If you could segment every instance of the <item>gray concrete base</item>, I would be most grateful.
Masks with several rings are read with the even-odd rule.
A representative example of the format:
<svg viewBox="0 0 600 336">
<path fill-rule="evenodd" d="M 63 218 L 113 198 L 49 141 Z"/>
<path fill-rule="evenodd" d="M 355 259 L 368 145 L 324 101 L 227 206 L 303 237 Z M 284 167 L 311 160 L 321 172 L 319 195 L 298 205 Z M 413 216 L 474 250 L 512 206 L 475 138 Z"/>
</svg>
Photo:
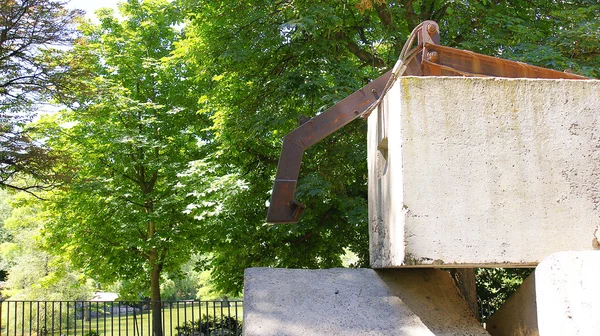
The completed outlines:
<svg viewBox="0 0 600 336">
<path fill-rule="evenodd" d="M 494 314 L 488 321 L 486 327 L 492 336 L 516 335 L 600 335 L 600 251 L 579 251 L 577 252 L 562 252 L 556 253 L 543 260 L 538 266 L 535 271 L 523 284 L 516 293 L 511 296 L 499 311 Z"/>
<path fill-rule="evenodd" d="M 244 336 L 282 335 L 297 336 L 327 335 L 489 335 L 473 316 L 455 286 L 448 272 L 432 269 L 394 269 L 386 270 L 354 269 L 305 270 L 289 269 L 252 268 L 245 271 L 244 308 Z"/>
</svg>

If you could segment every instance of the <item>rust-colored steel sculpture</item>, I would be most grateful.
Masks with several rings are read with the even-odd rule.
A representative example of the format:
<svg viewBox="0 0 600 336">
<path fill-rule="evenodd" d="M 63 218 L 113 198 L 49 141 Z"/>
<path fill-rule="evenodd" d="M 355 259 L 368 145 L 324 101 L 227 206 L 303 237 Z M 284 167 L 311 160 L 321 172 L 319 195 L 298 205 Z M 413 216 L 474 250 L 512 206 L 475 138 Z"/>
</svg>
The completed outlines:
<svg viewBox="0 0 600 336">
<path fill-rule="evenodd" d="M 326 137 L 360 116 L 366 117 L 379 103 L 380 99 L 385 95 L 398 76 L 460 76 L 563 79 L 587 79 L 581 76 L 530 65 L 519 62 L 505 60 L 468 51 L 456 49 L 439 45 L 439 25 L 433 21 L 426 21 L 415 27 L 403 49 L 398 62 L 394 68 L 344 99 L 329 109 L 304 123 L 284 137 L 279 163 L 267 217 L 269 223 L 296 223 L 306 207 L 294 199 L 295 191 L 300 169 L 303 152 Z M 416 37 L 418 45 L 410 50 Z"/>
</svg>

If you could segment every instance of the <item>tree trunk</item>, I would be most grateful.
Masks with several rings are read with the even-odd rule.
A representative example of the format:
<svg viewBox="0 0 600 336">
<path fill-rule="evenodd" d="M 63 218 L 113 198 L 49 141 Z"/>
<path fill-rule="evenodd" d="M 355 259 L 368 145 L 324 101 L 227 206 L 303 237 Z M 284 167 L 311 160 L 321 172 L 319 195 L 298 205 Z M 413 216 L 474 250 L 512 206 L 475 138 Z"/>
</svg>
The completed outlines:
<svg viewBox="0 0 600 336">
<path fill-rule="evenodd" d="M 161 267 L 158 262 L 157 257 L 157 253 L 156 248 L 152 248 L 150 252 L 150 264 L 152 268 L 151 275 L 151 306 L 152 316 L 153 336 L 163 336 L 162 319 L 162 312 L 160 290 L 160 279 Z"/>
<path fill-rule="evenodd" d="M 151 268 L 150 289 L 151 308 L 153 332 L 153 336 L 163 336 L 162 309 L 160 290 L 160 277 L 162 269 L 162 260 L 159 260 L 159 254 L 156 247 L 151 247 L 148 256 L 148 261 Z M 147 226 L 147 239 L 153 239 L 156 231 L 155 224 L 153 221 L 148 221 Z M 153 213 L 153 203 L 151 199 L 145 202 L 146 213 Z M 147 193 L 153 188 L 149 187 L 146 187 L 143 193 Z M 143 172 L 141 178 L 143 181 Z"/>
<path fill-rule="evenodd" d="M 462 296 L 465 300 L 476 318 L 479 319 L 479 315 L 476 285 L 475 268 L 457 268 L 450 271 L 450 272 Z"/>
</svg>

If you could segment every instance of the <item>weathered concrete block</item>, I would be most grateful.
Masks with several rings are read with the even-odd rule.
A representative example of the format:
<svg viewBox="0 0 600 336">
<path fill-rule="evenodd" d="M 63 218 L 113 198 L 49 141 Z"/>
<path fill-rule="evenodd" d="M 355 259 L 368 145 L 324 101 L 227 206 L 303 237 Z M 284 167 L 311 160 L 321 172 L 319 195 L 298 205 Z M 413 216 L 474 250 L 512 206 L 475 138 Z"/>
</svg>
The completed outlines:
<svg viewBox="0 0 600 336">
<path fill-rule="evenodd" d="M 534 273 L 526 280 L 516 293 L 511 296 L 499 311 L 494 314 L 488 321 L 486 326 L 491 335 L 497 336 L 522 335 L 598 335 L 600 330 L 600 251 L 581 251 L 577 252 L 560 252 L 552 255 L 541 262 Z"/>
<path fill-rule="evenodd" d="M 600 81 L 430 77 L 404 77 L 399 79 L 385 97 L 382 105 L 369 116 L 368 146 L 371 265 L 376 268 L 410 266 L 522 266 L 535 265 L 553 252 L 568 250 L 589 250 L 598 247 L 600 213 Z"/>
<path fill-rule="evenodd" d="M 287 335 L 291 336 L 336 335 L 489 335 L 472 315 L 447 272 L 430 269 L 404 269 L 375 271 L 370 269 L 346 269 L 312 270 L 252 268 L 245 271 L 244 302 L 244 336 Z"/>
</svg>

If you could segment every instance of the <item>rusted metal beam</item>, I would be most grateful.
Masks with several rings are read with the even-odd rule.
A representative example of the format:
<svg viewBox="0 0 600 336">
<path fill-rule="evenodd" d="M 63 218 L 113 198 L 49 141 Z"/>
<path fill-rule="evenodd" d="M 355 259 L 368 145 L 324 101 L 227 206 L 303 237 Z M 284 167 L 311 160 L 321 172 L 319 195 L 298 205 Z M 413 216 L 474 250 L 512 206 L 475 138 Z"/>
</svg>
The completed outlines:
<svg viewBox="0 0 600 336">
<path fill-rule="evenodd" d="M 304 205 L 294 200 L 294 195 L 301 164 L 303 152 L 310 147 L 358 117 L 374 104 L 382 94 L 391 76 L 391 70 L 355 92 L 324 112 L 314 117 L 286 135 L 284 138 L 271 200 L 267 217 L 267 221 L 271 223 L 284 223 L 297 222 L 305 207 Z"/>
<path fill-rule="evenodd" d="M 283 145 L 267 217 L 269 223 L 296 223 L 306 207 L 293 199 L 299 174 L 303 152 L 308 148 L 363 114 L 368 113 L 386 92 L 395 78 L 406 75 L 427 76 L 460 76 L 565 79 L 587 79 L 582 76 L 548 69 L 519 62 L 511 61 L 439 45 L 439 25 L 433 21 L 425 21 L 415 28 L 403 50 L 400 61 L 394 68 L 377 79 L 349 96 L 328 110 L 304 123 L 284 137 Z M 418 46 L 410 50 L 416 37 Z"/>
<path fill-rule="evenodd" d="M 472 52 L 434 44 L 426 43 L 424 47 L 427 51 L 429 58 L 422 61 L 422 76 L 483 76 L 513 78 L 534 78 L 557 79 L 587 79 L 585 77 L 574 74 L 552 70 L 519 62 L 506 60 Z"/>
<path fill-rule="evenodd" d="M 391 70 L 352 94 L 321 114 L 317 115 L 288 134 L 284 138 L 267 217 L 267 221 L 271 223 L 290 223 L 297 222 L 305 208 L 303 204 L 294 200 L 294 196 L 301 164 L 303 152 L 310 147 L 368 111 L 387 90 L 393 75 L 418 75 L 422 72 L 420 64 L 422 55 L 417 54 L 415 58 L 406 61 L 400 73 L 396 74 Z M 439 43 L 439 28 L 436 22 L 426 21 L 419 25 L 424 29 L 414 29 L 418 40 L 433 43 Z"/>
</svg>

